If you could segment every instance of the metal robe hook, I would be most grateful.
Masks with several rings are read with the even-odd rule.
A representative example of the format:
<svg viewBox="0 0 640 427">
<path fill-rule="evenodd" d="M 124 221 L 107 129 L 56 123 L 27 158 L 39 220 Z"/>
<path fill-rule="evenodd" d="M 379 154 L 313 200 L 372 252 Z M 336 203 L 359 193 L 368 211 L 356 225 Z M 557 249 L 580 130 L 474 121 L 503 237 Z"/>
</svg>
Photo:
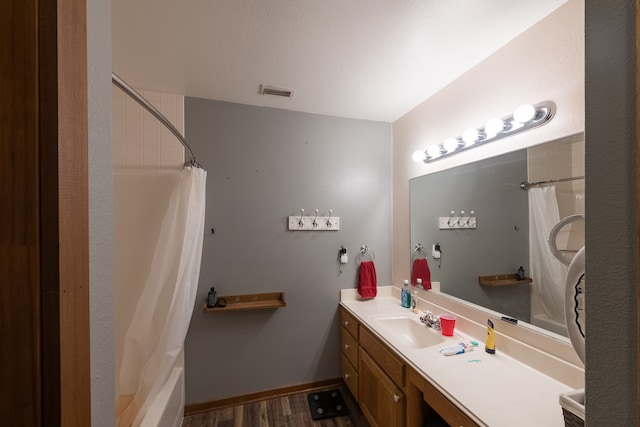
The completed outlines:
<svg viewBox="0 0 640 427">
<path fill-rule="evenodd" d="M 470 215 L 467 219 L 466 224 L 470 226 L 471 226 L 475 225 L 475 221 L 471 222 L 472 217 L 476 214 L 475 213 L 472 209 L 472 211 L 470 211 Z"/>
<path fill-rule="evenodd" d="M 449 226 L 453 226 L 455 224 L 452 221 L 452 220 L 455 215 L 455 211 L 451 211 L 450 216 L 447 222 L 447 223 Z"/>
<path fill-rule="evenodd" d="M 319 210 L 317 209 L 315 209 L 315 216 L 313 220 L 312 224 L 314 228 L 317 228 L 318 224 L 317 219 Z"/>
<path fill-rule="evenodd" d="M 458 218 L 457 225 L 459 226 L 463 225 L 460 223 L 464 216 L 464 211 L 461 211 L 460 213 L 460 217 Z"/>
<path fill-rule="evenodd" d="M 301 214 L 298 223 L 299 227 L 303 227 L 304 225 L 303 219 L 304 213 L 304 208 L 301 209 Z"/>
<path fill-rule="evenodd" d="M 326 222 L 326 224 L 327 228 L 331 228 L 332 224 L 331 223 L 332 214 L 333 210 L 331 209 L 329 209 L 329 216 Z"/>
</svg>

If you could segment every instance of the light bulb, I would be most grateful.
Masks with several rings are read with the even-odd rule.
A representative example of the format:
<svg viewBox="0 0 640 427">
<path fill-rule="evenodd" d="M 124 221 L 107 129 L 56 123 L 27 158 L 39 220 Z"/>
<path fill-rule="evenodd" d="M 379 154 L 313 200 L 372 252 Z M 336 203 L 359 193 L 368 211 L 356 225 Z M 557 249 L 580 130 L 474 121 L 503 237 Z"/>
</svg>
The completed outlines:
<svg viewBox="0 0 640 427">
<path fill-rule="evenodd" d="M 426 156 L 424 151 L 418 150 L 413 153 L 412 156 L 413 161 L 417 163 L 423 162 Z"/>
<path fill-rule="evenodd" d="M 532 105 L 528 104 L 523 104 L 516 108 L 513 115 L 514 120 L 520 123 L 525 123 L 529 121 L 534 118 L 536 113 L 535 109 Z"/>
<path fill-rule="evenodd" d="M 444 140 L 443 145 L 447 152 L 450 153 L 454 151 L 458 148 L 458 142 L 457 138 L 449 137 Z"/>
<path fill-rule="evenodd" d="M 496 135 L 504 129 L 504 123 L 502 119 L 493 117 L 495 118 L 493 118 L 489 119 L 485 125 L 485 131 L 487 135 L 487 137 L 492 137 Z"/>
<path fill-rule="evenodd" d="M 469 146 L 476 142 L 478 138 L 479 135 L 477 130 L 473 128 L 468 128 L 470 129 L 465 130 L 462 135 L 462 139 L 465 143 L 465 146 Z"/>
<path fill-rule="evenodd" d="M 428 155 L 432 158 L 434 158 L 439 157 L 441 153 L 440 148 L 440 146 L 436 144 L 432 144 L 434 145 L 429 146 L 427 150 Z"/>
</svg>

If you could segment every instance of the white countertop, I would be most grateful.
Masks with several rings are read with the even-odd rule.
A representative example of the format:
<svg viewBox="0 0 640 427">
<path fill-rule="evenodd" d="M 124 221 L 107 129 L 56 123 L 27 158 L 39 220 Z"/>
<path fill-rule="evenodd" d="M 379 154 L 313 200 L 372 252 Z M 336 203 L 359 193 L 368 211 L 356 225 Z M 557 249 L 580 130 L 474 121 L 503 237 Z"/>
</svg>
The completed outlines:
<svg viewBox="0 0 640 427">
<path fill-rule="evenodd" d="M 400 338 L 379 327 L 377 320 L 382 316 L 415 316 L 416 321 L 420 316 L 401 306 L 398 299 L 379 292 L 375 299 L 364 300 L 341 297 L 341 304 L 392 348 L 409 364 L 420 373 L 478 424 L 493 427 L 526 427 L 564 427 L 564 422 L 561 407 L 558 402 L 560 393 L 570 392 L 572 388 L 503 353 L 497 347 L 496 354 L 487 354 L 484 349 L 485 337 L 470 337 L 457 330 L 453 337 L 448 337 L 446 342 L 430 347 L 418 349 L 413 348 Z M 478 341 L 479 345 L 474 351 L 454 356 L 444 356 L 437 351 L 443 347 L 472 339 Z M 434 333 L 430 329 L 424 333 Z"/>
</svg>

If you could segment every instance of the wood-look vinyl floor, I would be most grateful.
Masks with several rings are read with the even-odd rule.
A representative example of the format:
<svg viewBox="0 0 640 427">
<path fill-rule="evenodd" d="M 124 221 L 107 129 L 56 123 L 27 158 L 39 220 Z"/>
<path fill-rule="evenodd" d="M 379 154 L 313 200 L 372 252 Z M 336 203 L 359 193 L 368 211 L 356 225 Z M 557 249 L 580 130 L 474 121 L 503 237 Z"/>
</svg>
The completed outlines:
<svg viewBox="0 0 640 427">
<path fill-rule="evenodd" d="M 190 415 L 185 417 L 182 427 L 316 427 L 370 427 L 346 386 L 343 385 L 312 390 L 286 396 L 268 399 L 256 402 Z M 308 392 L 335 389 L 340 389 L 349 410 L 348 415 L 320 420 L 313 420 L 310 414 L 307 396 Z"/>
</svg>

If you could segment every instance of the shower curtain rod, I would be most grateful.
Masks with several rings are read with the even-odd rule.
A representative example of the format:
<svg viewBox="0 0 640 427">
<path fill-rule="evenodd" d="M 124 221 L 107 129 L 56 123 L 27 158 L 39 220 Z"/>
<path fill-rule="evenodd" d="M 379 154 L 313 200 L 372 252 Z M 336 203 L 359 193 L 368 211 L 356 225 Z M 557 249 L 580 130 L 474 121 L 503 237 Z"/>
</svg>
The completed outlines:
<svg viewBox="0 0 640 427">
<path fill-rule="evenodd" d="M 163 115 L 141 95 L 118 76 L 112 72 L 112 83 L 128 95 L 133 99 L 151 114 L 175 136 L 188 152 L 192 160 L 185 163 L 185 166 L 194 166 L 201 167 L 196 158 L 192 150 L 182 135 L 164 115 Z"/>
<path fill-rule="evenodd" d="M 520 188 L 525 191 L 531 188 L 531 187 L 549 184 L 552 183 L 562 182 L 576 180 L 584 179 L 586 177 L 582 176 L 575 176 L 577 177 L 572 177 L 550 180 L 544 181 L 540 181 L 531 183 L 524 181 L 520 183 Z"/>
</svg>

